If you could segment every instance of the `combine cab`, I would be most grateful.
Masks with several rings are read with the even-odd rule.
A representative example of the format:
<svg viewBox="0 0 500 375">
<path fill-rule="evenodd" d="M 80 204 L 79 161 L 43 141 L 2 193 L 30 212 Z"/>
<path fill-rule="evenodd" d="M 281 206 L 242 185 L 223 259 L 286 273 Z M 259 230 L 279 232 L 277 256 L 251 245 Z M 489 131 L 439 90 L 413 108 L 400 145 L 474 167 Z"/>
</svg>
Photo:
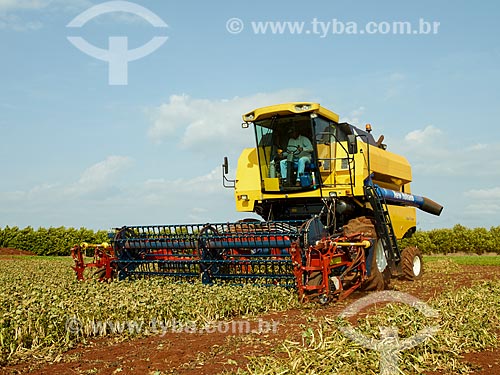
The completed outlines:
<svg viewBox="0 0 500 375">
<path fill-rule="evenodd" d="M 249 219 L 233 223 L 123 227 L 116 230 L 108 249 L 96 248 L 91 267 L 95 267 L 100 279 L 154 276 L 162 276 L 186 280 L 201 279 L 204 284 L 227 282 L 234 284 L 253 283 L 297 288 L 301 300 L 315 299 L 324 302 L 341 299 L 357 289 L 384 289 L 391 277 L 398 276 L 414 279 L 422 276 L 422 259 L 418 248 L 399 250 L 397 240 L 412 235 L 416 227 L 416 208 L 438 216 L 443 207 L 427 198 L 410 194 L 411 167 L 405 158 L 387 151 L 382 136 L 375 142 L 369 124 L 364 132 L 349 123 L 339 123 L 339 116 L 315 103 L 289 103 L 257 109 L 243 116 L 243 128 L 254 127 L 256 147 L 242 150 L 234 180 L 227 179 L 228 161 L 224 158 L 223 171 L 224 186 L 234 189 L 237 211 L 257 213 L 264 221 Z M 83 279 L 86 266 L 75 247 L 74 254 L 78 278 Z"/>
</svg>

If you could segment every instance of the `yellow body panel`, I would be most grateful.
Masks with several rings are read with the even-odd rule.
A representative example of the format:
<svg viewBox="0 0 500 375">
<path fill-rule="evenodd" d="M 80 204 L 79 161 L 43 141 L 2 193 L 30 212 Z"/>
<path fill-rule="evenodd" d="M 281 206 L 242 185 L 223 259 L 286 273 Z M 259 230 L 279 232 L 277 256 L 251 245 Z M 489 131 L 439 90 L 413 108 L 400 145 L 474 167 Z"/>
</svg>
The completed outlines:
<svg viewBox="0 0 500 375">
<path fill-rule="evenodd" d="M 395 190 L 399 190 L 399 187 L 412 181 L 411 167 L 407 159 L 402 156 L 393 153 L 376 147 L 370 146 L 370 160 L 371 172 L 375 173 L 374 180 L 381 186 Z M 409 193 L 409 190 L 404 192 Z"/>
<path fill-rule="evenodd" d="M 279 192 L 280 190 L 279 178 L 264 178 L 264 185 L 265 191 L 268 191 Z"/>
<path fill-rule="evenodd" d="M 401 239 L 406 234 L 414 229 L 416 225 L 416 208 L 412 207 L 405 207 L 389 205 L 388 208 L 392 223 L 395 234 L 398 239 Z"/>
<path fill-rule="evenodd" d="M 252 148 L 245 148 L 242 152 L 239 158 L 236 172 L 235 193 L 236 211 L 249 212 L 253 212 L 254 208 L 254 203 L 262 198 L 260 179 L 260 174 L 256 149 Z M 248 199 L 247 200 L 241 198 L 246 195 Z"/>
</svg>

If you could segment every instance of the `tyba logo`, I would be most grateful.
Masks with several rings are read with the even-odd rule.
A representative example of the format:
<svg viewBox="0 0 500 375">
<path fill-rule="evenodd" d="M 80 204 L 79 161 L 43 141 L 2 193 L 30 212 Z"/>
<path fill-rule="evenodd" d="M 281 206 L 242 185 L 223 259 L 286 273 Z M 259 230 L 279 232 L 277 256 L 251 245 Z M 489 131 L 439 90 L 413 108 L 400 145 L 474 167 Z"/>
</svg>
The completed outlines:
<svg viewBox="0 0 500 375">
<path fill-rule="evenodd" d="M 128 81 L 128 62 L 140 59 L 152 53 L 165 43 L 168 37 L 164 36 L 155 36 L 145 44 L 135 49 L 128 49 L 128 38 L 123 36 L 110 36 L 108 39 L 108 49 L 101 49 L 91 44 L 81 37 L 75 36 L 68 36 L 67 39 L 77 48 L 83 52 L 97 59 L 105 61 L 109 63 L 108 83 L 111 85 L 127 85 Z M 130 13 L 138 16 L 149 22 L 152 26 L 160 28 L 165 28 L 169 26 L 158 16 L 150 10 L 132 2 L 122 1 L 109 1 L 94 6 L 82 12 L 66 25 L 67 27 L 74 28 L 80 28 L 88 22 L 98 16 L 109 13 L 120 12 Z"/>
</svg>

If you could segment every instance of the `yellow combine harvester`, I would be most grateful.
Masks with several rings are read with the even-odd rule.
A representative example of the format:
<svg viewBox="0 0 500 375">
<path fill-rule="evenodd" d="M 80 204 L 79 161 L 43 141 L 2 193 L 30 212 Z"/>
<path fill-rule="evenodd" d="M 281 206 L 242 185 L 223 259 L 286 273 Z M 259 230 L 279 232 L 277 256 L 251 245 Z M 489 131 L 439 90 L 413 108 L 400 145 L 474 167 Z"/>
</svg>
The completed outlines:
<svg viewBox="0 0 500 375">
<path fill-rule="evenodd" d="M 387 151 L 381 136 L 376 142 L 368 125 L 365 132 L 347 123 L 341 123 L 337 114 L 314 103 L 286 103 L 257 109 L 244 115 L 243 128 L 254 127 L 256 147 L 243 150 L 238 161 L 235 180 L 228 180 L 228 160 L 224 157 L 223 172 L 224 186 L 234 188 L 236 207 L 240 212 L 254 212 L 265 220 L 248 219 L 233 223 L 158 225 L 152 226 L 125 226 L 112 233 L 110 247 L 94 246 L 94 263 L 83 263 L 82 246 L 73 248 L 76 275 L 83 280 L 87 268 L 96 268 L 95 274 L 101 279 L 152 276 L 161 276 L 193 280 L 199 277 L 206 284 L 226 282 L 234 284 L 250 283 L 295 287 L 301 300 L 317 300 L 323 303 L 344 298 L 356 289 L 383 289 L 392 277 L 399 275 L 413 280 L 422 276 L 422 259 L 419 249 L 412 247 L 399 251 L 397 240 L 413 233 L 416 227 L 415 207 L 439 216 L 443 207 L 427 198 L 411 194 L 410 185 L 412 179 L 410 166 L 406 158 Z"/>
<path fill-rule="evenodd" d="M 256 109 L 243 115 L 243 128 L 254 127 L 257 146 L 243 150 L 238 161 L 235 180 L 227 180 L 228 162 L 224 160 L 224 185 L 235 189 L 236 210 L 244 212 L 254 212 L 267 221 L 290 220 L 306 221 L 313 217 L 317 217 L 330 236 L 351 235 L 357 233 L 375 240 L 378 249 L 379 269 L 385 280 L 378 276 L 371 286 L 379 289 L 390 275 L 404 274 L 409 278 L 421 277 L 422 265 L 421 253 L 415 248 L 405 249 L 401 255 L 396 240 L 411 236 L 416 230 L 416 207 L 431 214 L 440 215 L 443 207 L 427 198 L 411 194 L 410 184 L 412 180 L 411 166 L 405 157 L 387 151 L 383 135 L 375 141 L 369 123 L 364 131 L 350 124 L 339 121 L 339 115 L 315 103 L 297 102 L 270 106 Z"/>
<path fill-rule="evenodd" d="M 315 103 L 289 103 L 260 108 L 243 115 L 244 127 L 254 124 L 257 147 L 243 150 L 239 159 L 234 183 L 236 210 L 244 212 L 255 212 L 266 220 L 284 220 L 295 219 L 304 220 L 314 215 L 320 215 L 325 224 L 337 225 L 347 224 L 349 219 L 367 215 L 372 216 L 372 209 L 365 193 L 366 186 L 371 183 L 398 193 L 401 199 L 390 203 L 417 206 L 430 213 L 439 214 L 442 208 L 426 198 L 426 206 L 411 196 L 410 183 L 412 179 L 411 167 L 405 157 L 387 151 L 382 137 L 376 142 L 371 133 L 371 127 L 367 124 L 367 131 L 363 131 L 347 123 L 339 123 L 339 115 Z M 298 176 L 300 186 L 296 186 L 297 161 L 291 161 L 292 173 L 288 181 L 280 178 L 281 157 L 290 139 L 289 129 L 295 129 L 310 140 L 314 150 L 302 176 Z M 388 207 L 396 237 L 401 238 L 412 235 L 416 228 L 416 210 L 412 207 L 392 205 Z M 291 155 L 294 150 L 288 150 Z"/>
</svg>

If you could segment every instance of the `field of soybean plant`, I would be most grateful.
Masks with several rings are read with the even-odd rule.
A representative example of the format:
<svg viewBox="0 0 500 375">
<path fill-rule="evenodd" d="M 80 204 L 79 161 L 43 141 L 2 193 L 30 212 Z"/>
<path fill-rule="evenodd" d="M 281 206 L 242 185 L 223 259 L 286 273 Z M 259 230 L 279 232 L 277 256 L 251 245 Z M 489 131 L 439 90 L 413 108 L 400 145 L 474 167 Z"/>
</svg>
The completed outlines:
<svg viewBox="0 0 500 375">
<path fill-rule="evenodd" d="M 2 255 L 0 262 L 0 374 L 28 373 L 79 374 L 137 373 L 156 374 L 225 373 L 246 374 L 377 374 L 380 369 L 380 353 L 360 345 L 343 333 L 342 328 L 351 323 L 359 333 L 376 342 L 381 338 L 380 327 L 396 327 L 398 339 L 410 338 L 428 326 L 439 328 L 436 332 L 409 350 L 400 350 L 398 357 L 398 367 L 403 374 L 500 373 L 498 342 L 500 330 L 500 261 L 498 256 L 425 256 L 425 274 L 421 280 L 411 282 L 392 280 L 391 289 L 417 297 L 437 312 L 437 316 L 429 317 L 412 307 L 402 303 L 376 304 L 347 320 L 338 315 L 347 307 L 370 292 L 356 292 L 344 301 L 330 305 L 300 304 L 294 291 L 277 287 L 237 286 L 207 286 L 200 283 L 177 283 L 158 278 L 104 283 L 76 281 L 70 257 L 47 257 Z"/>
</svg>

